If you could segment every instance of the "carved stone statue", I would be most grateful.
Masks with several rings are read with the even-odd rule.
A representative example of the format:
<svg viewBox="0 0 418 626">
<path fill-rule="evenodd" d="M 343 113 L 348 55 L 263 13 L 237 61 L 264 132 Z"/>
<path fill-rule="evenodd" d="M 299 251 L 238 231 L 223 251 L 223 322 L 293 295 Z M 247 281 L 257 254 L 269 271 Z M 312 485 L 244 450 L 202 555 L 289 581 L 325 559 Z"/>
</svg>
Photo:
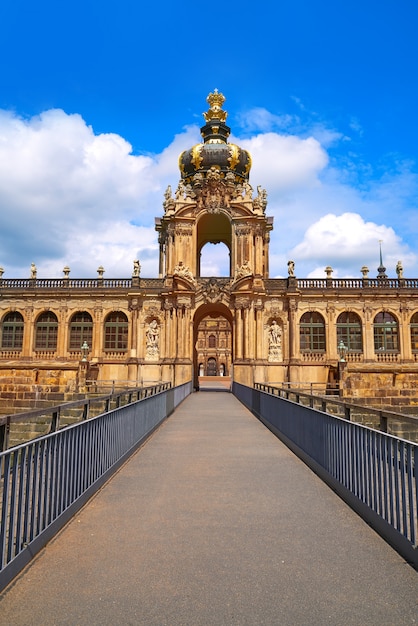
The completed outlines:
<svg viewBox="0 0 418 626">
<path fill-rule="evenodd" d="M 295 277 L 295 264 L 293 260 L 289 260 L 287 264 L 288 268 L 288 273 L 289 277 Z"/>
<path fill-rule="evenodd" d="M 159 329 L 157 320 L 154 319 L 150 322 L 146 331 L 146 356 L 149 358 L 157 359 L 159 355 Z"/>
<path fill-rule="evenodd" d="M 175 195 L 176 200 L 182 199 L 184 198 L 185 190 L 185 186 L 183 181 L 181 179 L 176 190 Z"/>
<path fill-rule="evenodd" d="M 402 262 L 400 261 L 398 261 L 396 267 L 396 272 L 398 279 L 402 279 L 403 277 L 403 269 Z"/>
<path fill-rule="evenodd" d="M 171 199 L 172 197 L 172 190 L 171 185 L 168 185 L 164 194 L 165 200 L 167 201 Z"/>
<path fill-rule="evenodd" d="M 195 280 L 191 271 L 188 267 L 183 264 L 183 261 L 180 261 L 175 267 L 173 272 L 174 276 L 178 276 L 186 279 L 193 283 L 195 282 Z"/>
<path fill-rule="evenodd" d="M 37 269 L 35 264 L 33 263 L 31 263 L 31 279 L 36 279 L 37 277 Z"/>
<path fill-rule="evenodd" d="M 268 330 L 268 339 L 269 343 L 268 362 L 274 362 L 282 360 L 282 333 L 280 325 L 278 324 L 276 320 L 273 320 Z"/>
<path fill-rule="evenodd" d="M 133 270 L 132 277 L 135 278 L 139 277 L 140 275 L 141 266 L 139 260 L 134 260 L 133 263 Z"/>
<path fill-rule="evenodd" d="M 252 198 L 253 189 L 252 188 L 248 181 L 245 181 L 243 185 L 244 194 L 244 198 L 245 197 L 251 200 Z"/>
<path fill-rule="evenodd" d="M 236 268 L 235 280 L 237 280 L 244 277 L 253 275 L 252 274 L 252 270 L 247 259 L 241 266 Z"/>
</svg>

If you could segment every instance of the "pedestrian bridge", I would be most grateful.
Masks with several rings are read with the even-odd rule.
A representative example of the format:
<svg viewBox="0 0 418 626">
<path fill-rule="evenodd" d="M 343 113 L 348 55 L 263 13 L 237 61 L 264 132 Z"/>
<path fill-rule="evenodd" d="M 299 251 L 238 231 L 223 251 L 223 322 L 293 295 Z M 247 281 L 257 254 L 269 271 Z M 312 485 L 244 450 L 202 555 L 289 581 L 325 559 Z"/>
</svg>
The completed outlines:
<svg viewBox="0 0 418 626">
<path fill-rule="evenodd" d="M 410 564 L 414 560 L 416 531 L 416 446 L 294 403 L 265 392 L 234 384 L 234 393 L 208 393 L 227 390 L 224 380 L 220 387 L 213 383 L 190 395 L 190 385 L 167 390 L 2 454 L 3 497 L 2 520 L 2 582 L 6 587 L 0 601 L 1 624 L 102 624 L 185 625 L 410 624 L 418 622 L 417 573 Z M 397 552 L 334 492 L 340 484 L 343 496 L 373 523 L 373 515 L 382 520 L 375 526 L 397 548 Z"/>
</svg>

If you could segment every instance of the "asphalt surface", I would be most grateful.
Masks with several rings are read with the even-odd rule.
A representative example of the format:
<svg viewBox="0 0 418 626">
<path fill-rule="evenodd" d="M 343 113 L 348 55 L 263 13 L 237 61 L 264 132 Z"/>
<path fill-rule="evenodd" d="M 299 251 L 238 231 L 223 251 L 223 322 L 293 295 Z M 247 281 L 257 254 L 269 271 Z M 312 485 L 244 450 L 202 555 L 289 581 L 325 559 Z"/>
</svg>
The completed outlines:
<svg viewBox="0 0 418 626">
<path fill-rule="evenodd" d="M 398 625 L 418 623 L 418 574 L 230 394 L 201 391 L 190 396 L 145 444 L 4 592 L 0 601 L 0 623 L 10 625 L 144 625 L 149 626 L 284 625 Z"/>
</svg>

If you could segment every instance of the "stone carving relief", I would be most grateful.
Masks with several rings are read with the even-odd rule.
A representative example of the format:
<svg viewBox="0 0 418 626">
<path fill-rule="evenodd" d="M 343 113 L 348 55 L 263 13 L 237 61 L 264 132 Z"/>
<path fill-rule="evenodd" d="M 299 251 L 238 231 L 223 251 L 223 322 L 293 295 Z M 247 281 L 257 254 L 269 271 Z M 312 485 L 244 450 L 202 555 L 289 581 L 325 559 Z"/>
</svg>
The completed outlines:
<svg viewBox="0 0 418 626">
<path fill-rule="evenodd" d="M 145 335 L 146 339 L 146 360 L 157 360 L 159 357 L 159 339 L 160 331 L 158 323 L 156 319 L 153 319 L 148 325 L 146 329 Z"/>
<path fill-rule="evenodd" d="M 220 301 L 222 297 L 222 291 L 214 278 L 212 278 L 207 284 L 205 289 L 203 292 L 203 297 L 205 302 L 210 303 L 214 303 Z"/>
<path fill-rule="evenodd" d="M 180 261 L 175 267 L 173 273 L 174 276 L 179 276 L 177 277 L 183 278 L 192 283 L 195 284 L 195 280 L 193 275 L 191 271 L 188 267 L 183 264 L 183 261 Z"/>
<path fill-rule="evenodd" d="M 245 260 L 243 264 L 239 267 L 237 266 L 235 274 L 235 280 L 238 280 L 245 277 L 253 275 L 252 274 L 252 270 L 249 264 L 248 260 Z"/>
<path fill-rule="evenodd" d="M 190 222 L 187 222 L 183 223 L 177 223 L 175 227 L 175 236 L 182 238 L 185 237 L 191 236 L 193 233 L 192 223 Z"/>
<path fill-rule="evenodd" d="M 188 296 L 178 296 L 176 302 L 176 308 L 181 309 L 190 309 L 192 306 L 192 299 Z"/>
<path fill-rule="evenodd" d="M 268 328 L 268 362 L 278 362 L 282 360 L 282 330 L 280 326 L 276 320 L 273 320 Z"/>
<path fill-rule="evenodd" d="M 254 212 L 260 214 L 264 214 L 267 204 L 267 193 L 265 189 L 263 189 L 260 185 L 258 186 L 257 187 L 257 192 L 258 194 L 256 198 L 254 198 L 253 202 Z"/>
</svg>

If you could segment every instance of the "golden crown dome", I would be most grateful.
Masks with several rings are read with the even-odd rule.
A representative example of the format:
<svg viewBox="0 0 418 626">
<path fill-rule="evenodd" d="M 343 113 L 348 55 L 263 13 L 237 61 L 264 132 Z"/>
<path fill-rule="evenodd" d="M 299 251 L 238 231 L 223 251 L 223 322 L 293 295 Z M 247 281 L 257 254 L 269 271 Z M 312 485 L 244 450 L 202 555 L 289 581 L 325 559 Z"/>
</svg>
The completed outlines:
<svg viewBox="0 0 418 626">
<path fill-rule="evenodd" d="M 179 158 L 179 166 L 182 178 L 186 183 L 192 183 L 193 176 L 198 173 L 205 175 L 214 166 L 223 178 L 227 173 L 232 172 L 237 182 L 241 182 L 248 179 L 251 166 L 251 158 L 249 153 L 238 146 L 227 141 L 230 134 L 230 129 L 226 124 L 227 112 L 222 109 L 225 99 L 224 95 L 216 89 L 207 96 L 207 101 L 210 106 L 209 110 L 203 114 L 206 123 L 201 129 L 203 143 L 197 144 L 190 149 L 183 152 Z"/>
</svg>

